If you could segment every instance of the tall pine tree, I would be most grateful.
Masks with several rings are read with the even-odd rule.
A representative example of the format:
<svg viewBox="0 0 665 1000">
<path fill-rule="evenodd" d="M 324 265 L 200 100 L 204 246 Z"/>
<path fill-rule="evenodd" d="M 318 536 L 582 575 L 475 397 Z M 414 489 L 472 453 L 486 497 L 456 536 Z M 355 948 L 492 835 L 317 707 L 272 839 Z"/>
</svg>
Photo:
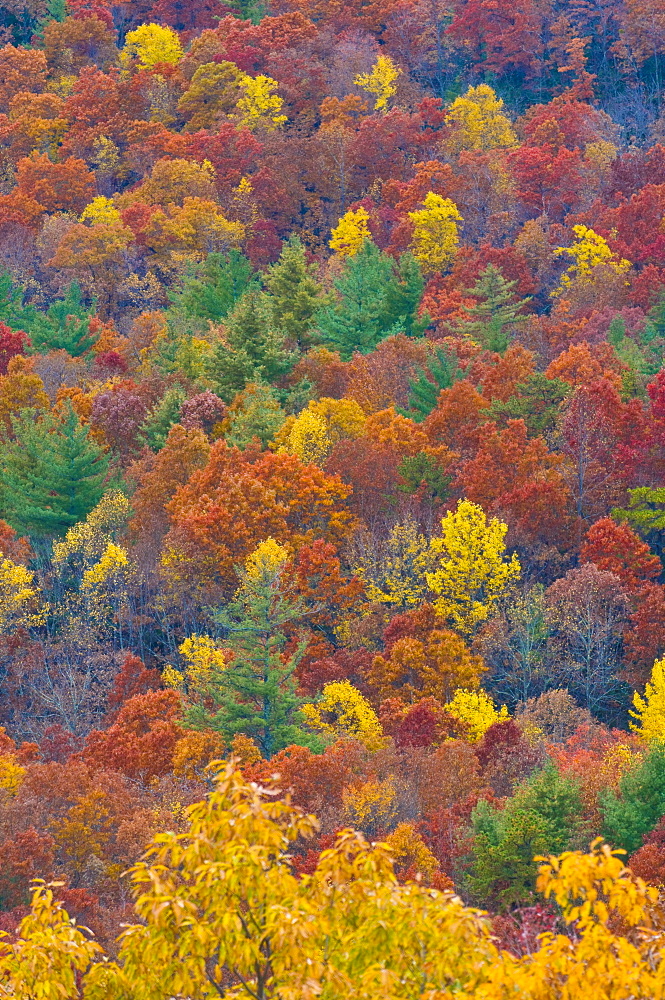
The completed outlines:
<svg viewBox="0 0 665 1000">
<path fill-rule="evenodd" d="M 214 385 L 215 392 L 225 401 L 229 402 L 250 383 L 274 383 L 288 373 L 296 363 L 298 355 L 286 348 L 284 336 L 274 330 L 268 295 L 262 292 L 248 291 L 239 301 L 227 318 L 226 339 L 219 342 L 207 366 L 207 373 Z"/>
<path fill-rule="evenodd" d="M 30 303 L 24 304 L 25 290 L 14 284 L 12 277 L 6 272 L 0 276 L 0 319 L 12 328 L 26 331 L 29 335 L 33 346 L 38 352 L 45 353 L 51 350 L 65 349 L 72 357 L 79 357 L 86 353 L 95 343 L 97 336 L 90 333 L 90 321 L 94 313 L 83 305 L 80 287 L 77 283 L 71 283 L 63 298 L 54 301 L 44 313 Z"/>
<path fill-rule="evenodd" d="M 295 671 L 305 651 L 306 642 L 302 642 L 286 656 L 287 638 L 283 628 L 288 624 L 292 626 L 305 617 L 306 610 L 303 604 L 291 596 L 283 585 L 282 572 L 288 553 L 273 540 L 268 538 L 248 559 L 242 577 L 242 584 L 233 602 L 214 616 L 226 635 L 223 643 L 234 650 L 233 660 L 225 667 L 212 670 L 203 702 L 189 709 L 185 720 L 191 727 L 221 732 L 229 742 L 238 734 L 246 735 L 255 741 L 264 757 L 269 758 L 291 743 L 321 750 L 318 738 L 306 730 L 299 710 L 302 703 L 296 693 Z"/>
<path fill-rule="evenodd" d="M 515 280 L 509 281 L 503 275 L 500 269 L 490 264 L 481 273 L 472 289 L 467 289 L 467 293 L 479 300 L 477 305 L 466 310 L 472 319 L 460 322 L 457 327 L 458 332 L 471 336 L 489 350 L 504 353 L 509 342 L 509 329 L 524 322 L 525 318 L 519 311 L 532 299 L 528 298 L 516 302 L 513 291 L 517 283 Z"/>
<path fill-rule="evenodd" d="M 308 264 L 305 249 L 297 236 L 293 236 L 285 243 L 278 261 L 269 268 L 265 276 L 265 285 L 270 295 L 270 304 L 276 328 L 303 349 L 307 349 L 318 339 L 315 334 L 316 314 L 320 309 L 331 301 L 314 277 L 315 266 Z"/>
<path fill-rule="evenodd" d="M 318 316 L 318 327 L 323 341 L 338 351 L 343 359 L 348 359 L 356 352 L 367 354 L 374 350 L 379 342 L 389 336 L 401 332 L 411 336 L 421 336 L 429 321 L 428 317 L 417 317 L 423 288 L 418 264 L 411 255 L 404 255 L 398 264 L 371 241 L 365 240 L 360 250 L 346 259 L 343 274 L 333 283 L 338 295 L 338 301 L 322 309 Z"/>
<path fill-rule="evenodd" d="M 210 253 L 204 262 L 183 278 L 181 287 L 170 295 L 173 310 L 183 313 L 187 316 L 217 322 L 224 318 L 247 290 L 259 288 L 258 278 L 254 274 L 250 261 L 237 250 L 231 250 L 227 253 Z"/>
<path fill-rule="evenodd" d="M 72 407 L 68 405 L 62 417 L 47 414 L 37 417 L 35 411 L 26 410 L 13 419 L 14 439 L 3 444 L 0 450 L 0 515 L 19 533 L 38 538 L 53 537 L 64 534 L 67 529 L 85 518 L 101 499 L 108 470 L 108 460 L 103 451 L 89 436 Z"/>
<path fill-rule="evenodd" d="M 435 349 L 434 357 L 430 360 L 426 368 L 419 371 L 417 379 L 411 381 L 409 385 L 409 409 L 399 411 L 420 424 L 435 408 L 441 391 L 449 387 L 456 381 L 461 378 L 463 374 L 448 352 L 442 346 Z"/>
</svg>

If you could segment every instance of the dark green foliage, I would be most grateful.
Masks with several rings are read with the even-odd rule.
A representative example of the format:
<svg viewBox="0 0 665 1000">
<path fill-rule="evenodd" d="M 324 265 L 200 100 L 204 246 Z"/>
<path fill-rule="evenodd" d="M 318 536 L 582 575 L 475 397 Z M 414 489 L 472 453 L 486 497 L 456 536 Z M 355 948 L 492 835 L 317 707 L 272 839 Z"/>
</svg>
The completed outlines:
<svg viewBox="0 0 665 1000">
<path fill-rule="evenodd" d="M 577 821 L 582 809 L 577 783 L 560 775 L 554 765 L 550 764 L 525 783 L 501 810 L 481 800 L 472 816 L 474 837 L 472 862 L 468 879 L 470 890 L 477 901 L 504 909 L 514 904 L 530 902 L 535 896 L 536 865 L 533 859 L 537 855 L 561 852 L 570 846 L 577 829 Z"/>
<path fill-rule="evenodd" d="M 275 327 L 287 337 L 305 349 L 315 343 L 315 314 L 324 306 L 331 303 L 330 296 L 325 295 L 322 287 L 314 278 L 315 267 L 308 264 L 305 249 L 298 237 L 293 236 L 285 243 L 279 259 L 267 272 L 264 279 L 265 285 L 270 295 L 270 304 Z"/>
<path fill-rule="evenodd" d="M 397 268 L 386 291 L 386 307 L 387 315 L 400 325 L 400 331 L 411 337 L 421 337 L 432 320 L 428 314 L 419 317 L 418 312 L 425 285 L 424 279 L 419 264 L 409 251 L 400 256 Z"/>
<path fill-rule="evenodd" d="M 619 784 L 619 794 L 609 791 L 602 796 L 601 805 L 603 816 L 603 835 L 613 847 L 625 849 L 630 854 L 641 846 L 643 837 L 653 829 L 665 813 L 665 746 L 654 746 L 643 761 L 624 775 Z"/>
<path fill-rule="evenodd" d="M 46 7 L 46 14 L 39 20 L 37 29 L 34 34 L 39 38 L 43 38 L 44 29 L 53 21 L 62 23 L 69 14 L 67 0 L 47 0 Z"/>
<path fill-rule="evenodd" d="M 434 458 L 426 453 L 421 452 L 413 456 L 408 456 L 403 459 L 397 470 L 404 482 L 398 486 L 400 491 L 410 494 L 416 494 L 420 489 L 424 490 L 425 495 L 432 499 L 445 500 L 449 497 L 452 477 L 444 473 Z"/>
<path fill-rule="evenodd" d="M 428 364 L 426 369 L 420 371 L 418 379 L 410 381 L 409 392 L 409 410 L 399 410 L 404 415 L 420 423 L 433 411 L 436 406 L 441 390 L 448 388 L 456 381 L 461 378 L 463 374 L 448 352 L 443 347 L 437 347 L 434 356 Z"/>
<path fill-rule="evenodd" d="M 505 279 L 500 269 L 491 264 L 482 271 L 473 287 L 465 291 L 477 299 L 479 304 L 466 310 L 472 319 L 460 322 L 457 327 L 458 332 L 473 337 L 486 349 L 503 353 L 508 346 L 510 328 L 524 322 L 525 317 L 519 314 L 522 307 L 531 301 L 530 297 L 519 301 L 515 300 L 513 292 L 517 282 Z"/>
<path fill-rule="evenodd" d="M 227 253 L 211 253 L 202 264 L 185 277 L 180 288 L 171 292 L 170 298 L 173 308 L 190 317 L 217 322 L 224 318 L 247 290 L 259 288 L 259 282 L 248 259 L 237 250 L 232 250 Z"/>
<path fill-rule="evenodd" d="M 168 390 L 148 415 L 139 433 L 139 439 L 153 451 L 158 452 L 164 445 L 170 429 L 178 421 L 182 405 L 186 398 L 184 391 L 177 386 Z"/>
<path fill-rule="evenodd" d="M 13 420 L 14 439 L 4 444 L 0 450 L 0 514 L 18 533 L 38 537 L 51 537 L 64 534 L 67 529 L 85 518 L 102 497 L 108 468 L 108 460 L 101 449 L 88 435 L 87 429 L 83 427 L 70 405 L 61 420 L 49 414 L 38 417 L 34 411 L 26 410 Z"/>
<path fill-rule="evenodd" d="M 193 707 L 186 714 L 186 725 L 199 729 L 212 729 L 222 733 L 230 742 L 236 734 L 244 734 L 255 740 L 265 758 L 269 758 L 282 749 L 293 744 L 322 750 L 319 740 L 304 729 L 299 709 L 302 702 L 296 694 L 295 670 L 305 651 L 305 641 L 287 656 L 283 656 L 287 643 L 284 626 L 302 619 L 305 612 L 304 606 L 287 595 L 279 586 L 279 578 L 246 581 L 233 602 L 215 616 L 236 656 L 226 669 L 214 672 L 207 693 L 211 708 Z"/>
<path fill-rule="evenodd" d="M 207 366 L 207 373 L 213 384 L 215 392 L 226 402 L 230 402 L 238 392 L 251 382 L 274 383 L 288 374 L 296 363 L 298 355 L 287 349 L 282 335 L 274 331 L 269 303 L 266 294 L 250 291 L 243 296 L 227 319 L 226 341 L 221 341 L 217 346 Z"/>
<path fill-rule="evenodd" d="M 73 357 L 80 357 L 93 346 L 97 338 L 89 330 L 90 321 L 95 313 L 83 307 L 80 288 L 77 283 L 71 283 L 64 297 L 53 302 L 44 313 L 31 304 L 23 305 L 24 291 L 13 283 L 11 276 L 6 273 L 0 276 L 0 320 L 14 329 L 21 329 L 29 334 L 33 347 L 38 353 L 45 353 L 51 350 L 64 349 Z"/>
<path fill-rule="evenodd" d="M 560 405 L 570 392 L 570 384 L 560 379 L 548 379 L 543 373 L 535 372 L 527 377 L 525 381 L 516 386 L 517 393 L 504 402 L 499 400 L 493 400 L 487 415 L 501 425 L 511 419 L 524 419 L 530 436 L 540 436 L 553 430 L 560 412 Z"/>
<path fill-rule="evenodd" d="M 339 297 L 337 303 L 328 305 L 319 312 L 317 323 L 322 340 L 340 353 L 343 359 L 349 359 L 354 352 L 369 353 L 387 336 L 401 332 L 420 337 L 429 321 L 427 317 L 418 320 L 417 312 L 422 294 L 422 280 L 417 263 L 411 255 L 404 255 L 397 266 L 390 256 L 379 250 L 373 242 L 366 240 L 359 252 L 346 260 L 343 274 L 333 283 Z"/>
<path fill-rule="evenodd" d="M 261 0 L 221 0 L 222 4 L 227 7 L 231 13 L 236 14 L 241 20 L 249 20 L 254 24 L 259 24 L 266 13 L 266 4 Z"/>
</svg>

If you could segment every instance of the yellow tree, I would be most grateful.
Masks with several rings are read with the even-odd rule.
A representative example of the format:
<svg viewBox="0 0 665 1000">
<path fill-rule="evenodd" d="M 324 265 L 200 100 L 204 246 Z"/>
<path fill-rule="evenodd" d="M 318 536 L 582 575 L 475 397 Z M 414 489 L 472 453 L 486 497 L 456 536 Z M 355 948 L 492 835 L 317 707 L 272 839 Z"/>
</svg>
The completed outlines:
<svg viewBox="0 0 665 1000">
<path fill-rule="evenodd" d="M 240 84 L 245 75 L 234 63 L 223 60 L 218 63 L 206 63 L 198 67 L 192 78 L 189 87 L 178 101 L 178 110 L 187 120 L 186 131 L 192 132 L 213 127 L 222 115 L 231 113 L 241 95 Z"/>
<path fill-rule="evenodd" d="M 596 268 L 605 267 L 619 276 L 625 275 L 631 266 L 630 261 L 617 258 L 603 237 L 590 228 L 583 225 L 577 225 L 573 227 L 576 240 L 571 247 L 559 247 L 554 251 L 557 256 L 567 255 L 572 258 L 572 263 L 562 276 L 559 286 L 552 294 L 557 296 L 570 289 L 573 283 L 592 283 Z"/>
<path fill-rule="evenodd" d="M 472 1000 L 546 999 L 576 1000 L 589 994 L 604 1000 L 664 997 L 665 963 L 662 946 L 662 921 L 656 908 L 659 892 L 631 874 L 618 853 L 596 840 L 589 853 L 567 852 L 558 857 L 538 858 L 537 890 L 560 907 L 561 918 L 575 933 L 542 934 L 533 950 L 519 958 L 497 948 L 488 916 L 465 905 L 456 894 L 427 887 L 419 880 L 397 881 L 393 859 L 414 861 L 427 872 L 432 862 L 408 830 L 397 827 L 390 843 L 369 844 L 359 833 L 343 829 L 330 849 L 321 852 L 313 874 L 296 877 L 290 852 L 297 838 L 312 838 L 319 824 L 269 787 L 245 781 L 232 765 L 217 766 L 211 795 L 188 809 L 186 831 L 157 834 L 144 859 L 130 870 L 137 922 L 124 928 L 116 960 L 102 960 L 101 951 L 55 902 L 50 887 L 39 886 L 15 939 L 5 938 L 0 945 L 0 986 L 5 995 L 20 1000 L 79 1000 L 78 976 L 85 974 L 82 991 L 87 1000 L 162 1000 L 166 997 L 284 1000 L 414 1000 L 418 998 Z"/>
<path fill-rule="evenodd" d="M 366 210 L 362 207 L 357 210 L 348 210 L 339 221 L 337 226 L 332 229 L 329 246 L 342 257 L 353 256 L 358 253 L 365 241 L 371 239 L 371 234 L 368 226 L 369 216 Z"/>
<path fill-rule="evenodd" d="M 655 660 L 650 679 L 646 684 L 644 698 L 636 691 L 633 697 L 633 705 L 636 711 L 631 711 L 630 715 L 637 720 L 637 725 L 631 722 L 630 727 L 648 743 L 661 742 L 665 741 L 665 659 Z"/>
<path fill-rule="evenodd" d="M 326 422 L 324 418 L 308 407 L 300 413 L 291 424 L 284 445 L 279 449 L 295 455 L 304 463 L 321 465 L 331 450 L 332 444 L 327 432 Z"/>
<path fill-rule="evenodd" d="M 360 74 L 355 77 L 354 83 L 375 97 L 374 110 L 386 112 L 388 108 L 388 102 L 397 92 L 396 82 L 401 72 L 389 56 L 379 55 L 375 64 L 369 74 Z"/>
<path fill-rule="evenodd" d="M 495 723 L 508 720 L 509 716 L 505 705 L 498 711 L 492 699 L 484 690 L 472 691 L 460 689 L 454 692 L 452 699 L 445 705 L 446 711 L 461 724 L 461 728 L 464 736 L 469 742 L 475 743 L 480 741 L 487 730 Z"/>
<path fill-rule="evenodd" d="M 40 617 L 34 613 L 32 606 L 39 591 L 33 584 L 34 574 L 24 566 L 15 564 L 10 559 L 3 557 L 0 560 L 0 634 L 7 632 L 10 628 L 24 627 L 38 623 Z"/>
<path fill-rule="evenodd" d="M 0 945 L 0 990 L 3 996 L 24 1000 L 76 1000 L 79 996 L 78 979 L 102 954 L 102 948 L 91 940 L 86 928 L 79 928 L 59 903 L 55 901 L 53 887 L 41 883 L 33 890 L 31 911 L 20 923 L 15 941 L 4 934 Z"/>
<path fill-rule="evenodd" d="M 274 92 L 278 86 L 278 81 L 264 75 L 260 75 L 254 78 L 244 74 L 237 83 L 244 93 L 237 102 L 235 111 L 238 127 L 243 127 L 254 130 L 261 126 L 269 131 L 274 131 L 288 120 L 286 115 L 280 113 L 284 103 L 282 98 Z"/>
<path fill-rule="evenodd" d="M 424 535 L 419 532 L 415 521 L 408 519 L 405 523 L 394 525 L 386 542 L 377 550 L 369 549 L 358 558 L 353 568 L 354 573 L 366 583 L 368 597 L 372 601 L 404 608 L 415 607 L 425 600 L 428 590 L 427 574 L 433 565 L 430 545 Z"/>
<path fill-rule="evenodd" d="M 304 705 L 301 710 L 309 726 L 313 729 L 333 739 L 345 738 L 358 740 L 370 750 L 377 750 L 386 743 L 381 724 L 369 702 L 348 680 L 325 684 L 320 700 L 315 704 Z"/>
<path fill-rule="evenodd" d="M 504 103 L 488 84 L 481 84 L 475 87 L 470 87 L 464 95 L 457 98 L 452 104 L 448 112 L 447 121 L 450 131 L 446 143 L 455 153 L 464 150 L 487 150 L 497 148 L 509 148 L 517 145 L 517 137 L 508 118 L 503 111 Z"/>
<path fill-rule="evenodd" d="M 153 23 L 141 25 L 126 34 L 125 44 L 121 53 L 121 61 L 126 66 L 136 63 L 142 68 L 151 68 L 160 63 L 172 65 L 177 65 L 183 57 L 183 51 L 178 34 L 172 28 Z"/>
<path fill-rule="evenodd" d="M 355 439 L 363 435 L 366 424 L 366 415 L 356 400 L 347 398 L 335 399 L 328 397 L 322 397 L 317 400 L 312 400 L 308 405 L 309 410 L 324 420 L 327 434 L 332 445 L 344 439 Z"/>
<path fill-rule="evenodd" d="M 473 635 L 495 608 L 500 597 L 509 586 L 518 580 L 521 570 L 516 553 L 509 559 L 505 558 L 507 525 L 494 517 L 488 522 L 482 507 L 465 500 L 459 500 L 456 511 L 447 514 L 441 522 L 442 534 L 431 539 L 430 549 L 437 566 L 426 576 L 429 587 L 439 598 L 433 603 L 437 614 L 465 635 Z"/>
<path fill-rule="evenodd" d="M 455 255 L 459 243 L 458 222 L 464 221 L 456 205 L 451 199 L 429 192 L 424 199 L 424 208 L 407 213 L 414 227 L 410 247 L 424 272 L 430 274 L 443 270 L 449 266 Z"/>
<path fill-rule="evenodd" d="M 96 196 L 84 209 L 80 217 L 80 222 L 87 222 L 93 225 L 99 224 L 114 225 L 121 225 L 121 216 L 119 211 L 116 207 L 112 198 L 108 198 L 104 196 Z"/>
<path fill-rule="evenodd" d="M 179 648 L 179 652 L 185 664 L 184 672 L 176 670 L 172 665 L 168 664 L 162 673 L 162 679 L 166 686 L 179 690 L 186 689 L 189 700 L 203 702 L 215 674 L 227 668 L 224 654 L 213 638 L 207 635 L 194 634 L 183 641 Z"/>
</svg>

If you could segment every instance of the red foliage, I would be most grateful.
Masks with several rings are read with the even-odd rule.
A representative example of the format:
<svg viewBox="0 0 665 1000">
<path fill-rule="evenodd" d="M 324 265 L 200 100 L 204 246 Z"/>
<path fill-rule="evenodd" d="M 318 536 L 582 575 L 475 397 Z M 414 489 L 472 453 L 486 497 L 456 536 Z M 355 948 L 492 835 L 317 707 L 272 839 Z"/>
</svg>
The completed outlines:
<svg viewBox="0 0 665 1000">
<path fill-rule="evenodd" d="M 0 375 L 6 375 L 9 360 L 16 355 L 20 354 L 24 354 L 31 348 L 31 342 L 29 337 L 24 331 L 12 329 L 0 321 Z"/>
<path fill-rule="evenodd" d="M 639 590 L 645 582 L 652 581 L 662 572 L 663 567 L 658 557 L 652 554 L 647 544 L 626 524 L 618 524 L 610 518 L 603 518 L 590 527 L 580 550 L 580 562 L 593 562 L 599 569 L 614 573 L 620 579 L 628 591 Z"/>
<path fill-rule="evenodd" d="M 87 735 L 81 758 L 93 768 L 114 770 L 145 783 L 151 779 L 168 773 L 171 768 L 173 751 L 176 743 L 183 735 L 183 731 L 175 720 L 181 715 L 182 709 L 180 695 L 172 690 L 161 690 L 135 695 L 123 704 L 113 725 L 104 731 L 94 730 Z"/>
<path fill-rule="evenodd" d="M 138 695 L 144 695 L 151 691 L 157 691 L 161 686 L 161 678 L 158 670 L 146 667 L 142 660 L 131 653 L 127 653 L 122 668 L 116 676 L 113 687 L 108 695 L 109 719 L 113 719 L 124 704 L 132 698 Z"/>
</svg>

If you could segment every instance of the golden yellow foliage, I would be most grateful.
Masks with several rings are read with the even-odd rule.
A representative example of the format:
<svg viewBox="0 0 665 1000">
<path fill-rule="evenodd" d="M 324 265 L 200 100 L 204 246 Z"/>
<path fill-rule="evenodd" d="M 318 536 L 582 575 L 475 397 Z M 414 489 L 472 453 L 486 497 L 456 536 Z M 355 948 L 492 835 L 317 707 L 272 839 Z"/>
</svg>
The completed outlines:
<svg viewBox="0 0 665 1000">
<path fill-rule="evenodd" d="M 10 559 L 0 556 L 0 633 L 5 632 L 10 628 L 37 624 L 39 616 L 34 613 L 31 606 L 40 591 L 33 585 L 34 573 L 22 565 L 13 563 Z"/>
<path fill-rule="evenodd" d="M 151 68 L 159 63 L 165 63 L 171 65 L 177 65 L 183 57 L 183 51 L 178 34 L 172 28 L 153 23 L 141 25 L 135 29 L 127 33 L 124 47 L 121 53 L 121 60 L 126 66 L 135 60 L 141 68 Z"/>
<path fill-rule="evenodd" d="M 572 228 L 577 240 L 571 247 L 560 247 L 555 250 L 555 254 L 559 256 L 566 254 L 573 258 L 573 262 L 562 276 L 559 287 L 551 294 L 555 297 L 570 289 L 573 282 L 591 283 L 596 268 L 603 266 L 608 268 L 617 275 L 625 275 L 631 266 L 630 260 L 618 259 L 608 245 L 605 239 L 590 228 L 583 225 L 577 225 Z"/>
<path fill-rule="evenodd" d="M 206 687 L 215 671 L 225 670 L 226 666 L 224 655 L 210 636 L 194 634 L 183 641 L 179 648 L 179 652 L 185 661 L 186 665 L 185 677 L 194 690 L 201 690 Z M 175 683 L 168 686 L 177 686 Z"/>
<path fill-rule="evenodd" d="M 129 566 L 129 562 L 126 550 L 112 542 L 109 542 L 101 558 L 89 569 L 84 572 L 82 582 L 83 589 L 88 590 L 110 585 L 117 586 L 121 578 L 125 576 Z"/>
<path fill-rule="evenodd" d="M 505 537 L 508 526 L 494 517 L 488 522 L 481 507 L 466 500 L 459 500 L 456 511 L 447 514 L 441 522 L 442 534 L 431 539 L 430 550 L 438 565 L 426 576 L 430 589 L 439 596 L 434 605 L 438 615 L 449 621 L 454 628 L 470 636 L 487 619 L 508 586 L 518 580 L 521 572 L 520 564 L 514 553 L 509 561 L 505 559 Z"/>
<path fill-rule="evenodd" d="M 10 754 L 0 755 L 0 789 L 12 797 L 17 793 L 22 784 L 26 773 L 26 769 L 20 765 L 14 756 Z"/>
<path fill-rule="evenodd" d="M 370 549 L 359 556 L 353 567 L 354 574 L 365 582 L 370 601 L 406 608 L 417 606 L 426 598 L 428 590 L 427 574 L 433 567 L 430 543 L 418 530 L 416 522 L 409 518 L 405 523 L 394 525 L 386 542 L 377 550 Z"/>
<path fill-rule="evenodd" d="M 131 507 L 128 498 L 119 490 L 111 490 L 103 496 L 84 521 L 77 524 L 68 530 L 63 541 L 54 543 L 53 550 L 53 561 L 59 566 L 72 556 L 79 557 L 88 568 L 97 560 L 100 559 L 113 535 L 129 518 Z"/>
<path fill-rule="evenodd" d="M 464 95 L 455 99 L 448 112 L 447 121 L 452 133 L 446 143 L 453 151 L 470 150 L 487 150 L 497 148 L 509 148 L 517 145 L 517 137 L 508 118 L 503 111 L 504 103 L 488 84 L 481 84 L 475 87 L 470 87 Z"/>
<path fill-rule="evenodd" d="M 544 933 L 529 952 L 520 958 L 498 948 L 488 916 L 467 906 L 451 892 L 435 890 L 415 881 L 397 882 L 388 843 L 368 844 L 362 835 L 343 829 L 332 848 L 321 853 L 313 874 L 297 876 L 290 862 L 291 846 L 300 838 L 310 839 L 318 831 L 318 822 L 272 791 L 246 781 L 232 766 L 218 766 L 211 795 L 187 810 L 187 831 L 160 833 L 130 873 L 137 921 L 124 927 L 116 959 L 100 960 L 100 952 L 54 902 L 51 891 L 40 885 L 16 938 L 5 938 L 0 945 L 0 980 L 8 996 L 36 1000 L 74 1000 L 79 997 L 77 974 L 84 974 L 83 991 L 87 1000 L 154 1000 L 165 997 L 281 997 L 285 1000 L 314 1000 L 315 996 L 343 1000 L 453 1000 L 578 1000 L 589 995 L 604 1000 L 660 1000 L 665 988 L 665 968 L 659 920 L 654 919 L 658 893 L 630 873 L 616 851 L 596 840 L 589 853 L 567 852 L 558 857 L 539 858 L 538 891 L 559 905 L 564 923 L 574 926 L 574 933 Z M 366 826 L 390 825 L 395 793 L 388 782 L 373 782 L 349 807 L 362 813 Z M 396 851 L 414 843 L 408 830 L 395 830 Z"/>
<path fill-rule="evenodd" d="M 324 418 L 311 409 L 306 408 L 291 422 L 285 444 L 280 450 L 296 455 L 305 464 L 314 464 L 321 465 L 331 450 L 331 443 Z"/>
<path fill-rule="evenodd" d="M 329 246 L 342 257 L 353 256 L 358 253 L 365 241 L 371 239 L 371 234 L 368 226 L 369 216 L 366 210 L 362 207 L 356 210 L 348 210 L 339 221 L 337 226 L 332 229 Z"/>
<path fill-rule="evenodd" d="M 80 217 L 80 222 L 88 222 L 93 225 L 99 224 L 116 225 L 121 224 L 121 216 L 119 211 L 115 206 L 113 199 L 102 196 L 97 196 L 84 209 Z"/>
<path fill-rule="evenodd" d="M 238 82 L 239 87 L 245 92 L 236 105 L 236 113 L 238 127 L 244 127 L 253 130 L 260 126 L 270 131 L 274 131 L 288 120 L 286 115 L 280 113 L 283 107 L 284 102 L 282 98 L 274 92 L 278 86 L 278 82 L 268 76 L 260 75 L 254 78 L 244 74 Z"/>
<path fill-rule="evenodd" d="M 344 439 L 355 439 L 362 436 L 365 429 L 366 419 L 364 412 L 356 400 L 347 398 L 335 399 L 327 397 L 322 397 L 317 400 L 311 400 L 307 408 L 325 421 L 327 434 L 333 445 Z"/>
<path fill-rule="evenodd" d="M 246 579 L 253 584 L 272 582 L 281 572 L 289 557 L 287 549 L 274 539 L 270 537 L 260 543 L 247 557 L 245 561 L 245 569 Z"/>
<path fill-rule="evenodd" d="M 25 1000 L 73 1000 L 79 997 L 78 976 L 89 968 L 90 964 L 101 957 L 102 948 L 90 939 L 90 935 L 77 926 L 60 904 L 55 902 L 53 889 L 41 882 L 33 889 L 31 911 L 21 920 L 15 939 L 4 934 L 0 943 L 0 979 L 4 996 Z"/>
<path fill-rule="evenodd" d="M 389 99 L 396 94 L 397 90 L 395 84 L 401 72 L 390 57 L 379 55 L 375 64 L 369 74 L 359 74 L 354 78 L 354 83 L 376 98 L 374 106 L 375 111 L 387 111 Z"/>
<path fill-rule="evenodd" d="M 646 683 L 644 698 L 636 691 L 633 697 L 633 705 L 636 711 L 630 711 L 630 715 L 637 720 L 638 724 L 630 723 L 630 728 L 644 739 L 647 743 L 665 742 L 665 659 L 655 660 L 652 670 L 650 680 Z"/>
<path fill-rule="evenodd" d="M 424 208 L 407 213 L 414 226 L 410 247 L 424 272 L 430 274 L 440 271 L 449 266 L 455 255 L 459 243 L 458 222 L 464 221 L 456 205 L 451 199 L 429 192 L 424 199 Z"/>
<path fill-rule="evenodd" d="M 411 823 L 401 823 L 385 838 L 385 842 L 391 849 L 395 862 L 404 868 L 412 868 L 423 876 L 430 879 L 439 867 L 437 860 L 424 842 L 421 836 Z"/>
<path fill-rule="evenodd" d="M 484 690 L 472 691 L 460 689 L 454 693 L 453 697 L 445 706 L 446 711 L 463 725 L 465 738 L 474 743 L 479 742 L 492 724 L 508 720 L 509 716 L 508 711 L 504 704 L 498 711 L 492 699 Z"/>
<path fill-rule="evenodd" d="M 378 830 L 387 825 L 393 820 L 396 813 L 396 789 L 392 778 L 381 781 L 372 779 L 364 783 L 352 784 L 345 788 L 342 795 L 342 799 L 346 818 L 354 826 L 371 835 L 375 835 Z"/>
<path fill-rule="evenodd" d="M 315 704 L 305 704 L 301 710 L 307 723 L 312 729 L 333 739 L 344 738 L 357 740 L 362 743 L 371 751 L 379 750 L 386 742 L 381 724 L 368 700 L 348 680 L 325 684 L 320 700 Z"/>
</svg>

